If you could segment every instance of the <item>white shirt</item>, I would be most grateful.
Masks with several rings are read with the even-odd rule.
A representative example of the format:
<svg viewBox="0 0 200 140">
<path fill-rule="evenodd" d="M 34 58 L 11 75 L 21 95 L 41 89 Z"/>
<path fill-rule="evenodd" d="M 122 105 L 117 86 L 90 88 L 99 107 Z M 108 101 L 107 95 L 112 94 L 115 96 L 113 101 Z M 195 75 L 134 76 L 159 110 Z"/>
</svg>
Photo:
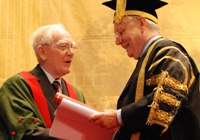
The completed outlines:
<svg viewBox="0 0 200 140">
<path fill-rule="evenodd" d="M 46 70 L 41 67 L 42 71 L 43 70 L 51 84 L 55 81 L 55 80 L 59 82 L 60 86 L 59 87 L 60 94 L 62 92 L 61 88 L 62 90 L 61 78 L 57 79 L 54 79 L 52 75 L 47 72 Z"/>
</svg>

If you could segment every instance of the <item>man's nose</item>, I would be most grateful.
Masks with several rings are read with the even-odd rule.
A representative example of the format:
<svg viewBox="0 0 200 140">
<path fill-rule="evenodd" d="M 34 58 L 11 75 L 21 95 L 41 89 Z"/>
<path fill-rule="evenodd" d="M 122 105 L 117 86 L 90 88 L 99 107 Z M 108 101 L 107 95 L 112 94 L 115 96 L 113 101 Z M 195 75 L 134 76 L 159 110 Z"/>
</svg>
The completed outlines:
<svg viewBox="0 0 200 140">
<path fill-rule="evenodd" d="M 115 40 L 116 45 L 120 45 L 122 42 L 121 36 L 116 36 L 116 42 Z"/>
</svg>

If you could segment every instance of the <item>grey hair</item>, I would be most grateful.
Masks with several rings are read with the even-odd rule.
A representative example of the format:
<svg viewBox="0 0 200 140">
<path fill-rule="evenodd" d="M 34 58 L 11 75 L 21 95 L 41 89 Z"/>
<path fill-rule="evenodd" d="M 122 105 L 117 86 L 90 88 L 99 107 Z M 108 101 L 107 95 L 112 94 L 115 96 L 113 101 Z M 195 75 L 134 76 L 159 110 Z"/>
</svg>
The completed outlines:
<svg viewBox="0 0 200 140">
<path fill-rule="evenodd" d="M 146 19 L 147 23 L 148 23 L 151 30 L 153 31 L 160 32 L 160 27 L 154 22 L 148 19 Z"/>
<path fill-rule="evenodd" d="M 69 34 L 65 29 L 65 27 L 61 24 L 53 24 L 51 25 L 46 25 L 41 27 L 37 30 L 31 35 L 30 42 L 34 50 L 37 57 L 38 57 L 37 47 L 41 45 L 50 44 L 60 37 L 67 34 L 68 36 Z"/>
<path fill-rule="evenodd" d="M 160 27 L 154 22 L 146 18 L 145 18 L 151 30 L 156 32 L 160 32 Z M 123 23 L 124 21 L 125 23 L 131 21 L 135 22 L 140 16 L 134 16 L 136 15 L 132 16 L 127 16 L 123 19 Z"/>
</svg>

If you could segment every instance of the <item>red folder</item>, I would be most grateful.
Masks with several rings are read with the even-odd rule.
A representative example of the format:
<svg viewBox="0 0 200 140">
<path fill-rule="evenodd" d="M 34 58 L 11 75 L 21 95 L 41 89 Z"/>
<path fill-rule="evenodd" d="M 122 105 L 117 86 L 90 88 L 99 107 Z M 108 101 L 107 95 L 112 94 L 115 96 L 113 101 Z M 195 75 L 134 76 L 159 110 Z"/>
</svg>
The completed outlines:
<svg viewBox="0 0 200 140">
<path fill-rule="evenodd" d="M 92 123 L 88 121 L 88 118 L 93 114 L 98 112 L 97 110 L 90 107 L 85 104 L 82 103 L 69 97 L 59 93 L 57 93 L 54 100 L 55 103 L 59 104 L 59 106 L 55 112 L 55 117 L 54 121 L 50 130 L 50 136 L 51 136 L 66 140 L 112 140 L 112 138 L 115 132 L 114 130 L 107 130 L 98 126 L 93 125 Z"/>
</svg>

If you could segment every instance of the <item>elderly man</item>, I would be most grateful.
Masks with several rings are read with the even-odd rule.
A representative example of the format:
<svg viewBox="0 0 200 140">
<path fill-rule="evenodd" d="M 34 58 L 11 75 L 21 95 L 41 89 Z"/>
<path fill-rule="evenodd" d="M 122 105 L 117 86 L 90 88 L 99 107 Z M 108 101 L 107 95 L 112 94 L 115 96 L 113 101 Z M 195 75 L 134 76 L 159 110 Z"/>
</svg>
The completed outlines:
<svg viewBox="0 0 200 140">
<path fill-rule="evenodd" d="M 54 112 L 58 106 L 53 102 L 56 92 L 59 92 L 66 95 L 85 103 L 85 99 L 81 91 L 63 79 L 62 76 L 70 73 L 70 69 L 76 47 L 70 35 L 66 30 L 63 25 L 59 24 L 53 24 L 40 27 L 37 31 L 34 32 L 31 38 L 31 42 L 37 58 L 39 64 L 32 70 L 28 72 L 24 71 L 17 74 L 6 80 L 3 84 L 0 90 L 0 139 L 3 140 L 52 140 L 56 139 L 49 136 L 49 130 L 51 127 L 52 122 L 54 118 Z"/>
<path fill-rule="evenodd" d="M 113 0 L 102 3 L 112 9 L 116 10 L 114 17 L 114 31 L 116 35 L 116 44 L 121 46 L 126 51 L 128 56 L 138 60 L 137 65 L 118 100 L 117 106 L 117 110 L 105 110 L 104 112 L 92 115 L 89 120 L 96 125 L 108 129 L 120 128 L 114 137 L 115 140 L 196 140 L 200 140 L 200 110 L 199 77 L 198 70 L 195 63 L 186 51 L 183 46 L 178 43 L 162 37 L 157 22 L 158 18 L 155 10 L 167 4 L 168 3 L 158 0 Z"/>
</svg>

